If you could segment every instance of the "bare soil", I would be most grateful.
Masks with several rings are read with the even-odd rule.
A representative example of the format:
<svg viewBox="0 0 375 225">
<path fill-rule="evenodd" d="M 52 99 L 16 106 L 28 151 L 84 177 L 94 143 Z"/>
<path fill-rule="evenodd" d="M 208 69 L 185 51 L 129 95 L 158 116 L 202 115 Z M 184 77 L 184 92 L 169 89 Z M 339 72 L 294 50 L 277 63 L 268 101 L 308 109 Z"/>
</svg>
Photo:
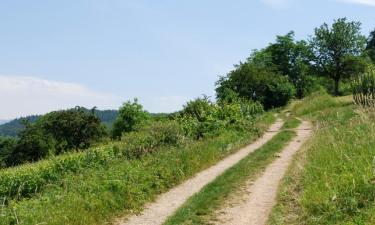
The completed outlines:
<svg viewBox="0 0 375 225">
<path fill-rule="evenodd" d="M 262 225 L 266 224 L 270 213 L 273 207 L 276 203 L 276 199 L 279 185 L 291 162 L 295 153 L 300 149 L 303 144 L 311 135 L 311 125 L 307 122 L 304 121 L 296 130 L 297 135 L 282 151 L 278 156 L 278 158 L 266 168 L 262 175 L 255 182 L 248 182 L 245 188 L 238 193 L 219 210 L 215 213 L 216 215 L 214 224 L 237 225 Z"/>
</svg>

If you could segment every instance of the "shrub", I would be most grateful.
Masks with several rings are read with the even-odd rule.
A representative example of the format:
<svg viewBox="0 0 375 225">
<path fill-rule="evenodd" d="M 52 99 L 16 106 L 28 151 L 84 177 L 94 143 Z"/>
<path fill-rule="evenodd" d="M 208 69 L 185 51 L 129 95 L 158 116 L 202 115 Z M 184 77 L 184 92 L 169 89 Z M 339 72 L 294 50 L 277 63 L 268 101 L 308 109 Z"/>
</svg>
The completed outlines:
<svg viewBox="0 0 375 225">
<path fill-rule="evenodd" d="M 139 158 L 143 155 L 150 153 L 161 147 L 166 146 L 176 146 L 180 144 L 184 139 L 184 138 L 181 126 L 177 122 L 173 121 L 162 122 L 158 121 L 159 122 L 152 122 L 141 128 L 137 131 L 127 133 L 123 135 L 122 140 L 124 143 L 123 150 L 123 154 L 129 159 L 135 158 Z"/>
<path fill-rule="evenodd" d="M 234 70 L 224 77 L 221 77 L 219 81 L 216 83 L 217 87 L 216 89 L 217 97 L 220 100 L 226 99 L 226 95 L 233 92 L 237 93 L 239 97 L 261 102 L 265 109 L 269 109 L 286 105 L 291 98 L 295 95 L 296 91 L 292 83 L 289 82 L 288 78 L 281 75 L 269 69 L 260 67 L 251 62 L 247 62 L 241 64 Z"/>
<path fill-rule="evenodd" d="M 191 137 L 195 139 L 201 139 L 207 134 L 212 132 L 220 127 L 221 127 L 220 121 L 216 118 L 218 108 L 216 104 L 212 103 L 207 96 L 203 96 L 203 98 L 198 98 L 187 103 L 177 117 L 178 123 L 182 125 L 185 135 Z"/>
<path fill-rule="evenodd" d="M 204 95 L 203 98 L 197 98 L 194 100 L 188 102 L 184 107 L 181 113 L 185 116 L 190 116 L 195 118 L 200 122 L 207 120 L 207 116 L 208 117 L 215 112 L 215 106 L 208 97 Z"/>
<path fill-rule="evenodd" d="M 112 134 L 112 138 L 117 139 L 119 139 L 123 133 L 128 132 L 134 131 L 136 126 L 140 124 L 146 120 L 150 117 L 149 113 L 143 110 L 143 106 L 139 104 L 138 103 L 137 99 L 136 98 L 133 102 L 128 101 L 125 103 L 123 105 L 119 110 L 119 114 L 115 121 L 113 125 Z"/>
<path fill-rule="evenodd" d="M 177 120 L 182 126 L 186 136 L 196 139 L 200 139 L 206 136 L 215 135 L 222 129 L 227 128 L 231 129 L 248 130 L 253 128 L 252 123 L 255 116 L 263 112 L 263 108 L 261 104 L 250 100 L 242 99 L 235 95 L 221 100 L 216 104 L 212 103 L 207 97 L 197 99 L 188 103 L 181 112 Z"/>
</svg>

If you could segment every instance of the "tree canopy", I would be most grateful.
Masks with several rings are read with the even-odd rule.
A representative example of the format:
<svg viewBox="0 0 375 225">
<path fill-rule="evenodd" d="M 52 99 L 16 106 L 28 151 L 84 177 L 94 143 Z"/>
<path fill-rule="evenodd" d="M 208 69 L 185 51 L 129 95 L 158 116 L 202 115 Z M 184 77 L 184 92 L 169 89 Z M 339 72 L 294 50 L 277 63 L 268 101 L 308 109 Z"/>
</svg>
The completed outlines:
<svg viewBox="0 0 375 225">
<path fill-rule="evenodd" d="M 121 135 L 126 132 L 130 132 L 135 130 L 136 126 L 146 120 L 150 117 L 149 113 L 143 110 L 143 106 L 137 103 L 139 102 L 135 98 L 133 102 L 129 101 L 125 102 L 121 108 L 119 110 L 119 114 L 113 125 L 112 134 L 112 138 L 117 139 L 121 138 Z"/>
<path fill-rule="evenodd" d="M 24 128 L 19 134 L 17 139 L 3 139 L 0 144 L 0 160 L 3 166 L 11 166 L 27 162 L 33 162 L 52 155 L 57 155 L 64 152 L 87 148 L 92 144 L 101 140 L 106 134 L 105 130 L 98 117 L 96 117 L 93 113 L 89 113 L 79 107 L 75 109 L 56 111 L 47 114 L 41 117 L 34 123 L 24 120 Z"/>
<path fill-rule="evenodd" d="M 366 50 L 367 50 L 370 57 L 373 62 L 375 63 L 375 30 L 373 30 L 370 34 L 368 38 L 367 43 Z"/>
<path fill-rule="evenodd" d="M 250 58 L 246 63 L 242 63 L 236 67 L 236 69 L 230 72 L 227 76 L 221 77 L 216 84 L 217 86 L 216 91 L 218 100 L 225 99 L 229 92 L 233 92 L 237 93 L 239 97 L 250 99 L 262 103 L 265 109 L 268 109 L 285 105 L 295 94 L 295 88 L 289 81 L 287 78 L 275 72 L 271 69 L 264 68 L 252 63 Z"/>
<path fill-rule="evenodd" d="M 310 77 L 308 76 L 309 68 L 309 61 L 311 57 L 312 53 L 309 48 L 307 42 L 303 41 L 297 41 L 293 38 L 295 37 L 293 30 L 287 34 L 283 36 L 276 36 L 276 43 L 272 43 L 263 51 L 270 55 L 270 62 L 268 66 L 275 68 L 275 72 L 279 73 L 285 76 L 292 82 L 295 87 L 297 92 L 296 95 L 300 98 L 305 96 L 309 92 L 310 82 Z"/>
<path fill-rule="evenodd" d="M 349 58 L 352 60 L 361 55 L 365 47 L 365 37 L 360 33 L 361 23 L 359 22 L 348 22 L 346 18 L 341 18 L 333 22 L 332 27 L 325 23 L 319 27 L 315 29 L 315 34 L 310 41 L 310 43 L 313 53 L 313 60 L 315 68 L 321 73 L 333 79 L 334 83 L 334 91 L 335 95 L 339 95 L 339 83 L 343 76 L 348 75 L 345 71 L 345 61 Z"/>
</svg>

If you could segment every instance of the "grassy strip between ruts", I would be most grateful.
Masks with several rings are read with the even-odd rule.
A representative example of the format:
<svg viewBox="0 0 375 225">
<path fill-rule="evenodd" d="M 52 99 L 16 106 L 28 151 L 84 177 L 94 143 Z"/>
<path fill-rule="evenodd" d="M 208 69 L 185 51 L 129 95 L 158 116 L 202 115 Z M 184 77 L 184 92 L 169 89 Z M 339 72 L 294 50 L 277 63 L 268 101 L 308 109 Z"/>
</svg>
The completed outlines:
<svg viewBox="0 0 375 225">
<path fill-rule="evenodd" d="M 273 210 L 269 221 L 271 225 L 292 224 L 354 224 L 375 224 L 375 193 L 374 176 L 375 134 L 374 109 L 365 111 L 352 105 L 350 102 L 328 96 L 323 93 L 314 95 L 295 105 L 292 111 L 295 115 L 304 116 L 313 121 L 317 129 L 313 137 L 295 159 L 283 180 L 278 198 L 278 204 Z"/>
<path fill-rule="evenodd" d="M 285 120 L 285 121 L 281 129 L 293 129 L 298 127 L 301 123 L 302 122 L 298 119 L 294 117 L 287 117 Z"/>
<path fill-rule="evenodd" d="M 222 132 L 219 136 L 196 142 L 182 148 L 173 147 L 162 149 L 151 154 L 136 160 L 129 160 L 119 159 L 102 166 L 85 168 L 78 173 L 67 174 L 54 182 L 45 186 L 44 190 L 28 198 L 10 200 L 0 208 L 0 224 L 102 224 L 111 220 L 118 216 L 132 212 L 140 211 L 145 203 L 152 200 L 159 194 L 180 183 L 197 172 L 210 166 L 251 141 L 258 136 L 254 133 L 229 131 Z M 256 123 L 262 130 L 274 121 L 274 117 L 268 112 Z"/>
<path fill-rule="evenodd" d="M 192 197 L 171 217 L 167 220 L 166 225 L 187 224 L 205 224 L 214 219 L 214 211 L 223 204 L 225 200 L 227 200 L 231 193 L 246 184 L 250 180 L 255 179 L 260 172 L 270 163 L 275 159 L 276 153 L 280 152 L 287 143 L 295 136 L 295 131 L 282 131 L 279 133 L 263 146 L 243 159 L 237 164 L 226 171 L 211 183 L 206 186 L 198 193 Z"/>
</svg>

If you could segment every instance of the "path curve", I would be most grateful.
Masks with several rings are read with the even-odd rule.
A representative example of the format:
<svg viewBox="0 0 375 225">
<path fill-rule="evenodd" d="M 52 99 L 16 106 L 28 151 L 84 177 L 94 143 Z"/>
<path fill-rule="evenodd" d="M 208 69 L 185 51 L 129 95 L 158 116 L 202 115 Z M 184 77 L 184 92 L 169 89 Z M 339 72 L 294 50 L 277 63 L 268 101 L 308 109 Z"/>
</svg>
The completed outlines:
<svg viewBox="0 0 375 225">
<path fill-rule="evenodd" d="M 143 212 L 139 215 L 133 215 L 128 218 L 129 219 L 123 218 L 117 221 L 116 224 L 125 225 L 160 225 L 164 223 L 169 216 L 173 215 L 174 212 L 187 201 L 189 197 L 200 191 L 204 186 L 211 182 L 229 168 L 233 166 L 250 153 L 261 147 L 261 146 L 267 142 L 279 132 L 283 122 L 279 118 L 269 129 L 264 135 L 253 143 L 232 154 L 215 165 L 205 170 L 200 172 L 190 179 L 161 195 L 153 203 L 147 204 Z"/>
<path fill-rule="evenodd" d="M 303 121 L 301 125 L 295 130 L 297 134 L 295 138 L 286 146 L 278 156 L 278 158 L 267 167 L 263 174 L 254 182 L 248 184 L 242 196 L 229 206 L 217 212 L 218 218 L 216 224 L 233 225 L 262 225 L 266 224 L 271 211 L 276 202 L 278 187 L 288 168 L 292 160 L 294 155 L 311 135 L 311 126 L 309 122 Z"/>
</svg>

